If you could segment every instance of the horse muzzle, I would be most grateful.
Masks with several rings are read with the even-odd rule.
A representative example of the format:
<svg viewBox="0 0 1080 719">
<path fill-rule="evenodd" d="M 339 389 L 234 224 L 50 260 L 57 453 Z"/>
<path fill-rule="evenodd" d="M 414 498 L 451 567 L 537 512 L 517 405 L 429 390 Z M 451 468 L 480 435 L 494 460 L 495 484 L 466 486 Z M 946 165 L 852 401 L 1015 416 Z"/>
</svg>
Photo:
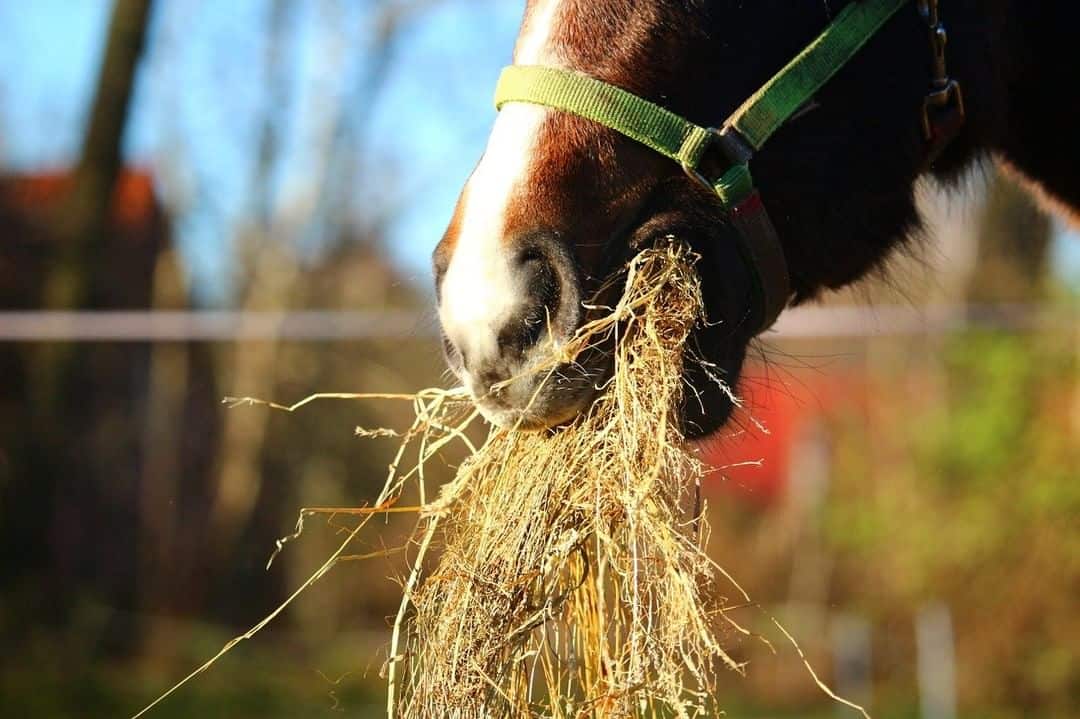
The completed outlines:
<svg viewBox="0 0 1080 719">
<path fill-rule="evenodd" d="M 499 426 L 538 429 L 557 425 L 576 417 L 595 393 L 594 384 L 601 371 L 578 362 L 559 362 L 560 353 L 583 319 L 581 275 L 569 250 L 554 232 L 533 232 L 485 253 L 471 253 L 467 247 L 458 247 L 444 263 L 436 252 L 435 271 L 447 363 L 474 399 L 484 416 Z"/>
</svg>

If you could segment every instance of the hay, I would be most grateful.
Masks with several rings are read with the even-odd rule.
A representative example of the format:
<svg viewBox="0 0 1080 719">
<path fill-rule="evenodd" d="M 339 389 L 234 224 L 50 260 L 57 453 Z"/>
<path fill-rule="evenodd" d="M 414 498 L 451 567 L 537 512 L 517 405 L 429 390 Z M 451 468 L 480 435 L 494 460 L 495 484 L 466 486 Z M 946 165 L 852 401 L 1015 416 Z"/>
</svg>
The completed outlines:
<svg viewBox="0 0 1080 719">
<path fill-rule="evenodd" d="M 553 433 L 498 431 L 462 467 L 440 496 L 444 549 L 438 565 L 410 597 L 414 610 L 406 624 L 401 697 L 390 696 L 390 711 L 401 717 L 580 716 L 695 716 L 706 712 L 716 663 L 741 669 L 719 644 L 724 607 L 714 584 L 715 570 L 703 550 L 708 526 L 695 510 L 702 466 L 686 452 L 673 415 L 683 396 L 683 351 L 689 334 L 704 312 L 692 254 L 679 243 L 641 253 L 629 266 L 621 301 L 607 316 L 584 327 L 557 361 L 565 361 L 586 346 L 617 339 L 612 380 L 590 410 L 568 427 Z"/>
<path fill-rule="evenodd" d="M 148 706 L 139 716 L 203 671 L 238 643 L 253 636 L 341 560 L 364 558 L 344 553 L 373 516 L 414 511 L 420 516 L 413 542 L 417 549 L 405 582 L 384 671 L 388 686 L 387 712 L 390 717 L 475 719 L 491 717 L 693 717 L 717 714 L 713 678 L 718 668 L 743 669 L 720 645 L 725 632 L 749 634 L 726 615 L 721 578 L 746 607 L 750 597 L 704 553 L 709 531 L 698 491 L 706 469 L 688 452 L 675 420 L 684 393 L 683 366 L 688 335 L 704 315 L 694 253 L 674 240 L 641 252 L 614 281 L 625 283 L 619 304 L 582 328 L 540 371 L 554 373 L 588 347 L 614 347 L 613 375 L 592 407 L 565 429 L 537 433 L 492 428 L 482 446 L 476 448 L 465 431 L 479 415 L 462 390 L 426 390 L 415 395 L 323 394 L 287 407 L 249 398 L 225 400 L 230 404 L 262 404 L 291 412 L 320 398 L 412 401 L 416 419 L 407 431 L 357 430 L 358 435 L 401 438 L 381 493 L 370 508 L 303 508 L 294 534 L 279 540 L 274 555 L 303 532 L 305 517 L 349 515 L 360 519 L 335 552 L 284 604 Z M 470 453 L 455 477 L 429 502 L 424 467 L 449 444 L 461 442 Z M 418 506 L 398 506 L 400 496 L 415 486 Z M 443 549 L 436 565 L 429 567 L 429 553 L 437 545 Z M 814 676 L 819 686 L 836 700 L 862 710 L 835 695 Z"/>
</svg>

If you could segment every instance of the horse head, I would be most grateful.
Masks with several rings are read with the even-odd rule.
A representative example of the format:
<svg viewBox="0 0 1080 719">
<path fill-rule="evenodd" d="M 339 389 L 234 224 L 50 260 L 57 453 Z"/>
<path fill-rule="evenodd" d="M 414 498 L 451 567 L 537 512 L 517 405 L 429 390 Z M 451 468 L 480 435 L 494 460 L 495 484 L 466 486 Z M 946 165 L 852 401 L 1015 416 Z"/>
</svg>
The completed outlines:
<svg viewBox="0 0 1080 719">
<path fill-rule="evenodd" d="M 637 249 L 667 235 L 687 241 L 699 255 L 708 320 L 696 329 L 691 341 L 731 388 L 736 385 L 749 344 L 762 328 L 762 309 L 754 288 L 754 268 L 740 249 L 729 214 L 713 192 L 666 157 L 600 123 L 541 105 L 514 102 L 501 108 L 482 157 L 463 190 L 449 226 L 433 257 L 447 360 L 489 419 L 499 424 L 537 428 L 561 424 L 584 409 L 609 370 L 607 353 L 596 351 L 551 375 L 528 371 L 570 337 L 587 317 L 586 306 L 605 278 Z M 797 303 L 865 275 L 917 222 L 913 186 L 928 159 L 920 113 L 933 73 L 926 18 L 909 2 L 875 33 L 854 57 L 754 155 L 751 166 L 756 186 L 776 229 L 789 270 L 791 301 Z M 648 100 L 703 126 L 717 126 L 819 34 L 849 2 L 699 2 L 668 0 L 529 0 L 514 54 L 514 65 L 536 65 L 575 71 Z M 720 426 L 732 412 L 731 394 L 689 362 L 686 379 L 697 391 L 683 409 L 683 426 L 690 436 L 704 435 Z M 946 166 L 965 154 L 963 136 L 939 160 Z"/>
</svg>

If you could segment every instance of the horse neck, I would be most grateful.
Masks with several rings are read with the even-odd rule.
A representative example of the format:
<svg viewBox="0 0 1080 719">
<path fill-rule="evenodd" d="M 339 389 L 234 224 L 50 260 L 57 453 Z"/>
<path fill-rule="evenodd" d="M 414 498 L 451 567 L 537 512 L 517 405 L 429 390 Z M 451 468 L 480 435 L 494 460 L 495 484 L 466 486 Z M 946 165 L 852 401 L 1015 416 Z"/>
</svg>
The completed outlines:
<svg viewBox="0 0 1080 719">
<path fill-rule="evenodd" d="M 1053 0 L 1034 2 L 1026 0 L 942 0 L 942 13 L 950 34 L 949 72 L 964 85 L 969 124 L 958 150 L 940 170 L 944 176 L 954 175 L 977 154 L 993 153 L 1075 209 L 1080 207 L 1080 171 L 1075 160 L 1080 154 L 1080 135 L 1075 131 L 1080 119 L 1080 94 L 1073 91 L 1076 48 L 1074 34 L 1080 13 L 1072 2 Z"/>
</svg>

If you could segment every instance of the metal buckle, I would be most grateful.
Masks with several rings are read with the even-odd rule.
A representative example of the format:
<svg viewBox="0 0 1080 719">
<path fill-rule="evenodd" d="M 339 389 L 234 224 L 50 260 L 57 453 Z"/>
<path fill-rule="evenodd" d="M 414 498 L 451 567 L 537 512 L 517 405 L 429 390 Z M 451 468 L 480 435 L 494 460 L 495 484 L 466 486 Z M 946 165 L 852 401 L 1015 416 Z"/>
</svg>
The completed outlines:
<svg viewBox="0 0 1080 719">
<path fill-rule="evenodd" d="M 712 182 L 697 169 L 682 161 L 681 166 L 684 172 L 689 178 L 702 186 L 711 192 L 715 192 Z M 709 128 L 709 130 L 715 132 L 714 128 Z"/>
<path fill-rule="evenodd" d="M 946 50 L 948 43 L 948 34 L 941 20 L 938 0 L 920 0 L 918 7 L 919 13 L 928 26 L 932 57 L 932 74 L 931 89 L 924 99 L 921 118 L 922 128 L 927 147 L 925 165 L 930 165 L 937 159 L 945 148 L 959 133 L 966 119 L 963 93 L 959 83 L 948 76 Z"/>
<path fill-rule="evenodd" d="M 962 89 L 956 80 L 949 80 L 939 89 L 935 89 L 928 93 L 924 100 L 921 119 L 924 138 L 928 145 L 928 162 L 933 162 L 950 142 L 958 135 L 966 119 L 966 113 Z"/>
<path fill-rule="evenodd" d="M 717 173 L 716 178 L 721 177 L 728 168 L 735 165 L 748 163 L 754 152 L 753 148 L 734 127 L 727 125 L 721 128 L 710 127 L 706 129 L 715 136 L 710 147 L 714 146 L 718 147 L 723 155 L 726 165 Z M 685 163 L 681 163 L 681 167 L 687 176 L 710 191 L 715 192 L 714 182 L 707 177 L 700 170 Z"/>
</svg>

